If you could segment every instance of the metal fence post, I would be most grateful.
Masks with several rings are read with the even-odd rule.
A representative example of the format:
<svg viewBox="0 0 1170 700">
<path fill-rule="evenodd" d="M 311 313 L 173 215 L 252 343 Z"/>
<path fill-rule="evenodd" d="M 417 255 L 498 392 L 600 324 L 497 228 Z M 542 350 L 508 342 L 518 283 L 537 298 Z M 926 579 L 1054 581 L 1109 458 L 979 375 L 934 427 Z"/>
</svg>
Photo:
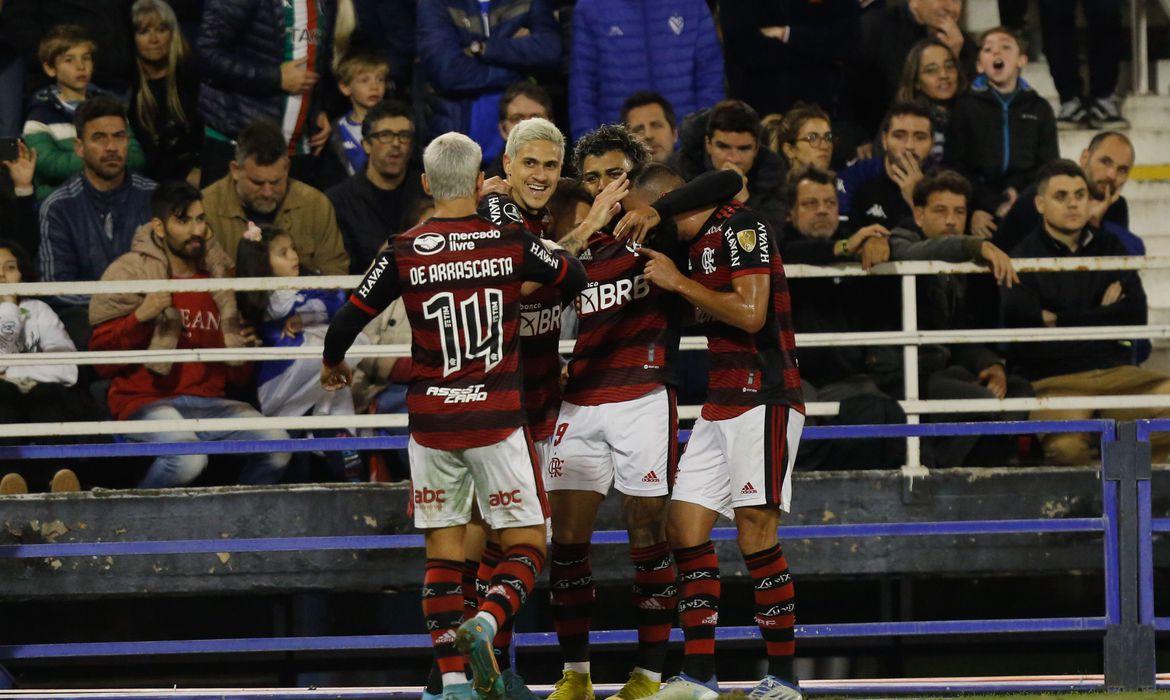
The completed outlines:
<svg viewBox="0 0 1170 700">
<path fill-rule="evenodd" d="M 1117 574 L 1115 578 L 1119 603 L 1119 619 L 1111 620 L 1107 626 L 1104 645 L 1105 685 L 1109 690 L 1145 690 L 1154 688 L 1156 679 L 1154 645 L 1154 626 L 1150 623 L 1142 624 L 1140 612 L 1140 594 L 1138 481 L 1142 479 L 1149 480 L 1151 472 L 1150 443 L 1138 440 L 1136 423 L 1130 421 L 1118 423 L 1116 439 L 1102 443 L 1102 480 L 1115 483 L 1115 488 L 1102 490 L 1106 494 L 1115 494 L 1115 504 L 1103 504 L 1108 518 L 1111 510 L 1116 516 L 1116 541 L 1112 543 L 1116 548 Z"/>
<path fill-rule="evenodd" d="M 914 479 L 929 477 L 929 471 L 922 465 L 920 448 L 922 438 L 909 436 L 906 440 L 906 462 L 902 469 L 904 498 L 910 496 L 913 491 Z M 902 329 L 907 332 L 914 332 L 918 331 L 916 277 L 910 273 L 901 277 Z M 906 401 L 917 401 L 920 397 L 919 372 L 919 346 L 915 344 L 908 344 L 903 347 L 904 357 L 904 397 Z M 914 425 L 920 423 L 920 415 L 907 413 L 906 418 L 907 424 Z"/>
</svg>

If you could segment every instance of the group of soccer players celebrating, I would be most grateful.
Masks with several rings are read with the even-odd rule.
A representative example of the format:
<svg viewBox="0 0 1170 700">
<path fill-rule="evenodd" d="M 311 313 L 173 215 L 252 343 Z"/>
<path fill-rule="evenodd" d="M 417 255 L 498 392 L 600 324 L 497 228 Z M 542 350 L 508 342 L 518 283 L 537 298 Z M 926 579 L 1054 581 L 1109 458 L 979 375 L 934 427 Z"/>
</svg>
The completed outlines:
<svg viewBox="0 0 1170 700">
<path fill-rule="evenodd" d="M 719 514 L 734 518 L 739 546 L 754 583 L 755 617 L 767 650 L 768 671 L 750 696 L 786 700 L 802 697 L 793 670 L 795 593 L 777 534 L 781 511 L 789 508 L 792 468 L 804 420 L 788 289 L 772 230 L 734 198 L 743 182 L 735 171 L 710 172 L 686 184 L 670 167 L 652 162 L 645 143 L 621 126 L 605 125 L 579 139 L 572 157 L 581 182 L 561 180 L 565 138 L 552 123 L 540 118 L 520 122 L 507 138 L 503 177 L 484 182 L 479 146 L 458 132 L 438 136 L 423 152 L 423 188 L 435 198 L 435 216 L 389 241 L 332 324 L 325 340 L 322 383 L 331 389 L 352 380 L 344 355 L 363 326 L 401 296 L 413 331 L 409 453 L 415 525 L 425 531 L 426 564 L 421 601 L 436 657 L 427 693 L 455 700 L 479 697 L 530 700 L 535 697 L 508 664 L 512 622 L 548 561 L 552 608 L 565 668 L 551 700 L 593 700 L 588 638 L 595 594 L 590 544 L 600 503 L 616 487 L 629 537 L 638 650 L 636 664 L 617 696 L 622 700 L 710 700 L 718 695 L 713 651 L 720 599 L 719 565 L 710 535 Z M 707 399 L 681 458 L 674 387 L 680 328 L 707 335 L 710 364 Z M 681 674 L 662 681 L 668 638 L 677 614 L 685 638 Z M 575 346 L 564 373 L 559 349 L 563 318 L 576 324 Z"/>
</svg>

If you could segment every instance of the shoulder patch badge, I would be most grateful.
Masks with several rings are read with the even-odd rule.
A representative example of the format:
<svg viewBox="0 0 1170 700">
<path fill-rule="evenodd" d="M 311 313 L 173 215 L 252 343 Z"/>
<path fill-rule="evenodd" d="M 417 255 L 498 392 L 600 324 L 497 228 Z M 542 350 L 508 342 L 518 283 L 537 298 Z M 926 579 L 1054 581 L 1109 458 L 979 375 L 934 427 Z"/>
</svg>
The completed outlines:
<svg viewBox="0 0 1170 700">
<path fill-rule="evenodd" d="M 746 252 L 752 252 L 755 248 L 757 244 L 757 231 L 754 229 L 744 229 L 736 233 L 736 238 L 741 248 Z"/>
</svg>

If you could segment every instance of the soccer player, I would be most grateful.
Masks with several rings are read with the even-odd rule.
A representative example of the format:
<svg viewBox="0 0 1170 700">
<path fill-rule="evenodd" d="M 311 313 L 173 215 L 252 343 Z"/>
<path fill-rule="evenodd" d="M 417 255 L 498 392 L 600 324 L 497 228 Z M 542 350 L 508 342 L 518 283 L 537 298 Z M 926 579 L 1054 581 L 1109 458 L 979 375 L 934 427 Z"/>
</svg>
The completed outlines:
<svg viewBox="0 0 1170 700">
<path fill-rule="evenodd" d="M 425 530 L 426 560 L 422 605 L 442 676 L 444 698 L 470 700 L 478 693 L 498 697 L 505 692 L 491 643 L 497 630 L 509 623 L 531 591 L 545 560 L 545 499 L 534 449 L 522 408 L 519 346 L 520 300 L 524 283 L 550 284 L 573 294 L 585 286 L 581 264 L 554 244 L 539 240 L 518 226 L 498 227 L 475 214 L 482 180 L 480 148 L 464 134 L 448 133 L 437 138 L 424 150 L 423 188 L 435 198 L 435 217 L 393 239 L 375 261 L 347 304 L 335 316 L 325 340 L 321 381 L 328 389 L 347 385 L 353 376 L 343 357 L 361 328 L 393 300 L 402 295 L 412 330 L 413 377 L 407 397 L 410 419 L 409 454 L 413 480 L 415 525 Z M 486 523 L 499 533 L 504 552 L 477 615 L 459 625 L 463 615 L 462 579 L 465 529 L 475 501 Z M 465 679 L 461 653 L 469 658 L 475 689 Z"/>
<path fill-rule="evenodd" d="M 800 377 L 796 362 L 790 296 L 773 233 L 757 214 L 731 199 L 722 206 L 676 216 L 665 222 L 665 228 L 677 228 L 678 239 L 689 243 L 687 276 L 665 253 L 644 247 L 639 252 L 649 257 L 643 273 L 648 282 L 693 304 L 708 340 L 710 363 L 708 395 L 674 479 L 667 529 L 679 573 L 680 587 L 678 608 L 685 639 L 683 672 L 663 685 L 654 700 L 712 700 L 718 693 L 714 660 L 714 641 L 720 594 L 718 562 L 710 534 L 718 514 L 734 517 L 738 543 L 754 583 L 755 617 L 766 646 L 769 671 L 750 694 L 751 698 L 792 700 L 802 697 L 793 671 L 795 593 L 777 534 L 781 511 L 789 510 L 791 473 L 804 420 Z M 666 165 L 649 165 L 634 183 L 631 199 L 650 201 L 682 184 L 682 179 Z"/>
</svg>

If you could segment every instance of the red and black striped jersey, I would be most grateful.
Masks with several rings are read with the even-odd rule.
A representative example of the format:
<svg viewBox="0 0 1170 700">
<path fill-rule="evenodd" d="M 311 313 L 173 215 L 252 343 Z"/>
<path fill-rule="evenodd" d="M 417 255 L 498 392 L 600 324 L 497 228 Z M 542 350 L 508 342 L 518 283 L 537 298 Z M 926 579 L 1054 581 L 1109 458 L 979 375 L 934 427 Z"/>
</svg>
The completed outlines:
<svg viewBox="0 0 1170 700">
<path fill-rule="evenodd" d="M 594 235 L 579 256 L 586 270 L 588 281 L 575 300 L 578 322 L 578 334 L 570 365 L 565 400 L 578 405 L 597 405 L 635 399 L 663 385 L 672 385 L 676 382 L 674 367 L 678 347 L 679 299 L 647 281 L 642 274 L 647 259 L 603 230 Z M 675 258 L 681 247 L 675 242 Z"/>
<path fill-rule="evenodd" d="M 561 401 L 561 363 L 558 349 L 561 325 L 562 295 L 561 290 L 547 285 L 520 299 L 520 348 L 523 377 L 523 402 L 533 440 L 538 441 L 545 439 L 553 433 Z M 533 213 L 519 207 L 511 198 L 494 193 L 482 197 L 478 213 L 497 226 L 520 224 L 530 233 L 539 238 L 545 238 L 552 221 L 547 211 Z"/>
<path fill-rule="evenodd" d="M 584 270 L 578 261 L 562 251 L 549 252 L 542 242 L 519 226 L 496 226 L 477 215 L 452 219 L 433 218 L 394 238 L 389 249 L 379 255 L 349 302 L 372 317 L 401 295 L 412 329 L 412 377 L 407 397 L 411 436 L 421 445 L 444 450 L 465 449 L 499 442 L 527 421 L 521 405 L 520 342 L 520 291 L 525 280 L 561 287 L 573 294 L 585 285 Z"/>
<path fill-rule="evenodd" d="M 795 338 L 790 297 L 781 259 L 772 233 L 757 215 L 735 201 L 718 209 L 704 224 L 703 232 L 690 244 L 688 265 L 691 278 L 715 291 L 732 292 L 732 279 L 744 275 L 769 274 L 769 304 L 764 326 L 757 333 L 749 333 L 717 320 L 701 310 L 696 310 L 700 326 L 707 337 L 710 362 L 707 399 L 701 414 L 706 420 L 720 420 L 735 417 L 758 405 L 788 405 L 804 412 L 800 375 L 795 354 Z"/>
</svg>

